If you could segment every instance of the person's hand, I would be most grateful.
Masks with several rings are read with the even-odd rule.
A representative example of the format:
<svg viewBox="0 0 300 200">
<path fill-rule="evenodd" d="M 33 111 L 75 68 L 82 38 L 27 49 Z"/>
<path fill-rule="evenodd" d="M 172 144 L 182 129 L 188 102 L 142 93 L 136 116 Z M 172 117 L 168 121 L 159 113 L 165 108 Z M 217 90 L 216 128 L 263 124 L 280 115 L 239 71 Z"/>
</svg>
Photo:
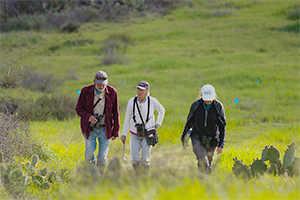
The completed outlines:
<svg viewBox="0 0 300 200">
<path fill-rule="evenodd" d="M 222 153 L 223 149 L 223 148 L 218 147 L 217 150 L 217 154 L 218 154 Z"/>
<path fill-rule="evenodd" d="M 96 124 L 98 120 L 93 116 L 95 115 L 91 115 L 89 119 L 89 120 L 92 124 Z"/>
<path fill-rule="evenodd" d="M 112 136 L 111 139 L 114 140 L 118 137 Z"/>
<path fill-rule="evenodd" d="M 126 136 L 121 136 L 121 140 L 124 144 L 126 140 Z"/>
</svg>

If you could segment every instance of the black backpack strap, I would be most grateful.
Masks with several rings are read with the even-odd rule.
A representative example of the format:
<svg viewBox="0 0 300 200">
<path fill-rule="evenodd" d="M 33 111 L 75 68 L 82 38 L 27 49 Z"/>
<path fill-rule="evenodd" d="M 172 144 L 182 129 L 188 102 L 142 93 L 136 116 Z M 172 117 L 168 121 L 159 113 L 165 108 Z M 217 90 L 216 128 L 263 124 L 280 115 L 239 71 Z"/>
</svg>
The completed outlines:
<svg viewBox="0 0 300 200">
<path fill-rule="evenodd" d="M 140 111 L 138 105 L 137 106 L 138 112 L 143 124 L 145 125 L 149 120 L 149 116 L 150 104 L 150 98 L 148 95 L 148 105 L 147 116 L 145 124 Z M 133 105 L 133 119 L 136 124 L 135 113 L 135 104 L 137 104 L 137 97 L 135 97 Z"/>
<path fill-rule="evenodd" d="M 226 124 L 222 118 L 220 116 L 220 110 L 219 110 L 217 105 L 220 103 L 216 101 L 214 101 L 214 105 L 217 112 L 217 115 L 220 122 L 224 125 L 226 125 Z"/>
<path fill-rule="evenodd" d="M 149 116 L 150 104 L 150 97 L 148 95 L 148 109 L 147 113 L 146 124 L 149 120 Z"/>
<path fill-rule="evenodd" d="M 136 123 L 135 114 L 135 105 L 137 101 L 137 97 L 134 98 L 133 107 L 133 117 L 134 123 Z"/>
</svg>

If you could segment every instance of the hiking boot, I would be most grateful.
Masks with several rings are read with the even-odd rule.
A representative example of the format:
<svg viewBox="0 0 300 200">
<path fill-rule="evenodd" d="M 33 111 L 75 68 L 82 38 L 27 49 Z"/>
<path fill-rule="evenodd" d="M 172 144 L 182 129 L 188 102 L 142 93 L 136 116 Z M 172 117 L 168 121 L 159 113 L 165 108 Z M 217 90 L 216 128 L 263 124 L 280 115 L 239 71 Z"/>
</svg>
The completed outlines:
<svg viewBox="0 0 300 200">
<path fill-rule="evenodd" d="M 150 166 L 144 166 L 144 164 L 142 169 L 145 174 L 147 174 L 149 171 Z"/>
<path fill-rule="evenodd" d="M 199 159 L 198 162 L 197 167 L 198 165 L 198 171 L 201 173 L 207 173 L 207 164 L 204 159 Z"/>
<path fill-rule="evenodd" d="M 136 173 L 139 173 L 140 171 L 140 164 L 134 164 L 136 165 L 132 165 Z"/>
<path fill-rule="evenodd" d="M 105 166 L 106 165 L 97 165 L 96 163 L 96 166 L 101 176 L 102 175 L 104 174 Z"/>
</svg>

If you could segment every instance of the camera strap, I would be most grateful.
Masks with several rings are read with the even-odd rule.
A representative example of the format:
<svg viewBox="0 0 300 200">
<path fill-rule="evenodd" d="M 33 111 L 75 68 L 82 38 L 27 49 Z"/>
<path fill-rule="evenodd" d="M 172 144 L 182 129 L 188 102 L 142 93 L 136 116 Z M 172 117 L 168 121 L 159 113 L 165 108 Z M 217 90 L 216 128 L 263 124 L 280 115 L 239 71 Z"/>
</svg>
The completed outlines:
<svg viewBox="0 0 300 200">
<path fill-rule="evenodd" d="M 95 108 L 97 104 L 101 101 L 101 99 L 100 97 L 94 105 L 93 106 L 93 110 Z M 102 115 L 103 117 L 106 111 L 106 106 L 104 104 L 104 107 Z"/>
<path fill-rule="evenodd" d="M 147 114 L 146 123 L 144 123 L 141 113 L 139 109 L 137 101 L 137 97 L 134 98 L 133 109 L 133 119 L 136 124 L 135 113 L 135 104 L 138 110 L 138 112 L 143 124 L 145 125 L 149 120 L 149 116 L 150 104 L 150 98 L 148 95 L 148 109 Z"/>
<path fill-rule="evenodd" d="M 99 98 L 95 104 L 94 103 L 93 108 L 95 108 L 97 104 L 101 101 L 101 98 Z"/>
</svg>

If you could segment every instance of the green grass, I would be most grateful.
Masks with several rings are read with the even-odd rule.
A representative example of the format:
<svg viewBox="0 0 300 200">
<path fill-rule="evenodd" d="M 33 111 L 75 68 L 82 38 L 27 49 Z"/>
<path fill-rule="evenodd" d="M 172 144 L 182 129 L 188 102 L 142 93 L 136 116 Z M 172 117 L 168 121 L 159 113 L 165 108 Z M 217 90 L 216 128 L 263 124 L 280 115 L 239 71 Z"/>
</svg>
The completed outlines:
<svg viewBox="0 0 300 200">
<path fill-rule="evenodd" d="M 299 67 L 299 20 L 288 20 L 289 13 L 294 12 L 298 1 L 276 1 L 199 1 L 192 7 L 186 7 L 176 10 L 162 18 L 151 19 L 148 23 L 140 19 L 135 19 L 121 23 L 88 23 L 81 26 L 78 33 L 64 34 L 53 31 L 47 32 L 18 32 L 1 34 L 1 51 L 0 58 L 2 63 L 12 63 L 20 67 L 31 67 L 40 73 L 51 74 L 62 79 L 69 74 L 75 72 L 76 80 L 68 79 L 56 90 L 74 97 L 78 96 L 77 91 L 85 85 L 92 83 L 95 72 L 104 69 L 109 75 L 109 83 L 117 89 L 119 98 L 121 121 L 123 122 L 127 101 L 136 94 L 134 87 L 140 80 L 147 80 L 151 86 L 151 95 L 157 98 L 166 108 L 166 114 L 163 124 L 158 130 L 160 143 L 151 150 L 151 171 L 149 175 L 140 177 L 135 176 L 129 161 L 129 144 L 126 150 L 127 161 L 122 163 L 122 176 L 115 178 L 100 178 L 94 182 L 81 178 L 89 175 L 79 170 L 84 159 L 84 140 L 81 134 L 78 117 L 64 121 L 50 120 L 46 122 L 31 122 L 32 133 L 51 158 L 44 163 L 53 169 L 66 168 L 72 173 L 72 182 L 57 186 L 59 191 L 40 192 L 34 189 L 32 193 L 38 199 L 199 199 L 299 199 L 299 178 L 264 176 L 247 181 L 236 178 L 232 172 L 233 158 L 237 157 L 247 164 L 260 157 L 262 149 L 267 145 L 273 145 L 280 150 L 282 158 L 287 147 L 294 140 L 299 148 L 299 101 L 300 90 Z M 201 86 L 207 83 L 214 85 L 219 99 L 224 104 L 228 123 L 225 148 L 223 154 L 215 156 L 215 165 L 213 175 L 200 179 L 196 173 L 196 159 L 191 147 L 183 151 L 179 142 L 190 106 L 198 97 Z M 128 45 L 124 55 L 127 61 L 123 64 L 103 66 L 103 42 L 112 34 L 127 34 L 132 40 L 134 45 Z M 118 139 L 110 144 L 109 161 L 115 157 L 122 157 L 122 142 Z M 39 96 L 40 93 L 17 88 L 9 90 L 10 95 L 17 96 L 21 93 L 24 98 Z M 85 41 L 94 41 L 77 46 L 68 45 L 67 41 Z M 48 49 L 54 46 L 60 46 L 55 52 Z M 300 156 L 298 147 L 295 155 Z M 8 92 L 0 88 L 0 93 Z M 240 103 L 234 102 L 237 97 Z"/>
</svg>

